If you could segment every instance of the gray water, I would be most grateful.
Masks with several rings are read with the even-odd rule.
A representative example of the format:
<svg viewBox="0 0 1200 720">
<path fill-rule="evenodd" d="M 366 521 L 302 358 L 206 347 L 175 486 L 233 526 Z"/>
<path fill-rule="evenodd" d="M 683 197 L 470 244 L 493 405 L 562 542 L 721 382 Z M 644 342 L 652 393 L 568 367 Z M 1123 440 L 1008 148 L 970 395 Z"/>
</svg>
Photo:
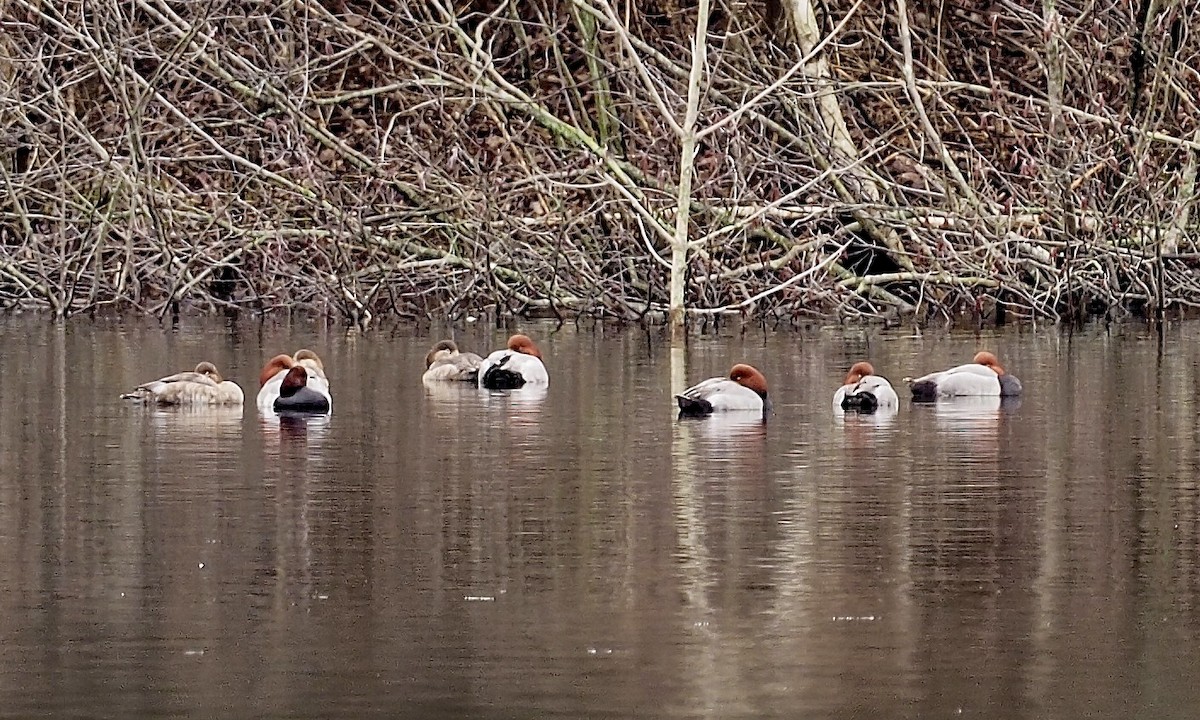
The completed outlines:
<svg viewBox="0 0 1200 720">
<path fill-rule="evenodd" d="M 693 337 L 685 350 L 641 330 L 523 324 L 541 345 L 553 380 L 547 393 L 492 394 L 458 386 L 429 391 L 419 382 L 427 346 L 450 331 L 402 327 L 358 334 L 316 324 L 185 319 L 174 328 L 143 320 L 50 322 L 18 315 L 0 321 L 0 717 L 829 718 L 1193 718 L 1200 714 L 1200 506 L 1196 379 L 1200 325 L 1172 326 L 1163 341 L 1139 326 L 977 335 L 827 328 L 782 332 L 753 329 Z M 130 406 L 117 396 L 137 383 L 210 360 L 253 393 L 265 358 L 304 346 L 322 353 L 333 387 L 334 412 L 327 422 L 262 421 L 250 402 L 243 413 L 157 411 Z M 905 399 L 896 418 L 836 418 L 828 402 L 850 362 L 866 357 L 893 380 L 964 361 L 980 348 L 993 349 L 1028 390 L 1018 407 L 913 406 Z M 776 412 L 767 424 L 676 420 L 670 391 L 727 370 L 735 360 L 755 363 L 771 382 Z M 474 326 L 454 332 L 461 345 L 478 351 L 500 346 L 509 332 Z"/>
</svg>

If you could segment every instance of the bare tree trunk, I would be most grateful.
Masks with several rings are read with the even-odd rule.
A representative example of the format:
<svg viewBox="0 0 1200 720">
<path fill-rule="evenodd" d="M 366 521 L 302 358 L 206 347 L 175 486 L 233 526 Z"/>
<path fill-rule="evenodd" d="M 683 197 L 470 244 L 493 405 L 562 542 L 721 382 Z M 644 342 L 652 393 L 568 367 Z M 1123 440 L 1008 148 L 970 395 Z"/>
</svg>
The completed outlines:
<svg viewBox="0 0 1200 720">
<path fill-rule="evenodd" d="M 1066 219 L 1070 204 L 1070 173 L 1063 113 L 1063 93 L 1065 82 L 1065 72 L 1061 45 L 1062 19 L 1056 8 L 1056 0 L 1043 0 L 1043 17 L 1048 108 L 1049 112 L 1048 141 L 1048 154 L 1051 161 L 1043 165 L 1046 205 L 1049 215 L 1047 226 L 1057 228 L 1066 244 L 1063 269 L 1067 294 L 1067 315 L 1074 315 L 1075 307 L 1074 294 L 1071 288 L 1071 275 L 1073 268 L 1072 229 Z"/>
<path fill-rule="evenodd" d="M 668 323 L 673 337 L 681 336 L 685 329 L 685 285 L 689 251 L 689 229 L 692 181 L 697 140 L 697 122 L 699 111 L 700 87 L 705 69 L 707 35 L 710 7 L 710 0 L 700 0 L 693 46 L 692 60 L 688 83 L 687 103 L 684 122 L 678 131 L 681 146 L 674 236 L 672 246 Z"/>
<path fill-rule="evenodd" d="M 825 53 L 820 53 L 809 62 L 804 69 L 805 74 L 818 90 L 816 97 L 817 106 L 831 146 L 841 153 L 850 165 L 859 157 L 858 149 L 852 140 L 835 93 L 831 86 L 831 72 Z M 812 0 L 782 0 L 783 12 L 790 20 L 801 55 L 809 55 L 821 40 L 820 30 Z M 880 199 L 881 193 L 874 179 L 854 165 L 854 172 L 861 182 L 864 193 L 869 201 L 875 202 Z"/>
<path fill-rule="evenodd" d="M 1198 152 L 1194 149 L 1187 149 L 1187 160 L 1180 177 L 1180 183 L 1176 198 L 1175 212 L 1165 239 L 1163 253 L 1172 254 L 1179 252 L 1179 245 L 1187 232 L 1191 209 L 1197 198 L 1196 189 Z M 1200 144 L 1200 128 L 1193 133 L 1193 143 Z"/>
</svg>

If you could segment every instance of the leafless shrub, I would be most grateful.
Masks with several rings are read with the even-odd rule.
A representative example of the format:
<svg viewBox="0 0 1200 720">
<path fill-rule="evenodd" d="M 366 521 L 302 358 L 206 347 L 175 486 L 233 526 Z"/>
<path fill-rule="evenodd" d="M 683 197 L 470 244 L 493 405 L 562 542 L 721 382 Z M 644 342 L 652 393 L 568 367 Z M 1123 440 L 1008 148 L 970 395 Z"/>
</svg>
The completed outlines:
<svg viewBox="0 0 1200 720">
<path fill-rule="evenodd" d="M 316 310 L 365 324 L 380 314 L 583 313 L 630 319 L 665 311 L 680 148 L 669 118 L 683 116 L 696 8 L 676 2 L 610 4 L 604 0 L 367 3 L 116 0 L 14 0 L 0 7 L 0 300 L 71 314 L 110 305 L 161 314 L 176 307 Z M 1128 2 L 980 0 L 876 6 L 833 0 L 818 20 L 829 77 L 814 71 L 781 2 L 714 2 L 699 124 L 714 129 L 697 146 L 688 230 L 695 249 L 687 268 L 686 302 L 693 313 L 746 313 L 781 318 L 833 312 L 849 318 L 915 313 L 927 320 L 968 311 L 1057 319 L 1066 314 L 1187 307 L 1200 301 L 1192 216 L 1200 133 L 1196 67 L 1200 10 L 1178 0 L 1140 6 Z M 830 127 L 828 93 L 845 122 L 845 138 Z"/>
</svg>

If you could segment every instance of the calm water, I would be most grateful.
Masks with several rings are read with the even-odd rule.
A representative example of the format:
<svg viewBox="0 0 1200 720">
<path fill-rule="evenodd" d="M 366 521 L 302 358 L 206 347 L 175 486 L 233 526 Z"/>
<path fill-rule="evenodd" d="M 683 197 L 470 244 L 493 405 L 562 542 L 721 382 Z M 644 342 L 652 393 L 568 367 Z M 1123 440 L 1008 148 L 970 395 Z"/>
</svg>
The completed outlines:
<svg viewBox="0 0 1200 720">
<path fill-rule="evenodd" d="M 317 325 L 187 320 L 174 329 L 141 320 L 52 323 L 16 316 L 0 325 L 0 717 L 828 718 L 1195 718 L 1200 708 L 1200 428 L 1197 423 L 1198 325 L 1171 327 L 1160 351 L 1154 335 L 1136 326 L 1068 335 L 1014 331 L 985 336 L 828 329 L 694 337 L 684 352 L 640 331 L 523 325 L 541 343 L 553 379 L 548 393 L 489 394 L 456 386 L 428 392 L 419 380 L 427 347 L 444 333 L 407 328 L 356 335 Z M 265 358 L 309 346 L 325 358 L 336 402 L 328 423 L 263 422 L 250 403 L 244 413 L 163 412 L 131 407 L 117 396 L 135 384 L 210 359 L 252 393 Z M 895 420 L 834 418 L 828 400 L 851 361 L 868 356 L 892 380 L 962 361 L 983 345 L 996 351 L 1029 392 L 1018 408 L 911 406 L 906 399 Z M 776 413 L 767 425 L 675 420 L 669 391 L 728 369 L 736 359 L 756 363 L 772 384 Z M 508 333 L 473 327 L 456 335 L 471 350 L 499 346 Z"/>
</svg>

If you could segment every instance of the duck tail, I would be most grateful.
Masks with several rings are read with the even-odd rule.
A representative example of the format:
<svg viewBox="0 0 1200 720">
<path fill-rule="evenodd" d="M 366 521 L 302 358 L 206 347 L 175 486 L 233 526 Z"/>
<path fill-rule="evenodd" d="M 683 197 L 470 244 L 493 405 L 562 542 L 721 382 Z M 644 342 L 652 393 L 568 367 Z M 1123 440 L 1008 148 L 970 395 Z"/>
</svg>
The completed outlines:
<svg viewBox="0 0 1200 720">
<path fill-rule="evenodd" d="M 498 364 L 488 368 L 483 375 L 480 383 L 484 388 L 498 390 L 508 390 L 522 388 L 526 383 L 524 377 L 519 373 L 505 368 Z"/>
<path fill-rule="evenodd" d="M 706 400 L 697 398 L 692 398 L 682 395 L 676 395 L 680 411 L 680 416 L 694 417 L 707 415 L 713 413 L 713 408 L 710 402 Z"/>
<path fill-rule="evenodd" d="M 937 396 L 937 387 L 936 382 L 929 380 L 920 380 L 915 382 L 911 386 L 912 396 L 915 401 L 926 402 L 930 402 L 936 400 Z"/>
<path fill-rule="evenodd" d="M 874 394 L 867 392 L 859 392 L 861 393 L 847 394 L 842 401 L 841 406 L 844 411 L 852 411 L 864 414 L 874 413 L 878 408 L 879 402 Z"/>
</svg>

